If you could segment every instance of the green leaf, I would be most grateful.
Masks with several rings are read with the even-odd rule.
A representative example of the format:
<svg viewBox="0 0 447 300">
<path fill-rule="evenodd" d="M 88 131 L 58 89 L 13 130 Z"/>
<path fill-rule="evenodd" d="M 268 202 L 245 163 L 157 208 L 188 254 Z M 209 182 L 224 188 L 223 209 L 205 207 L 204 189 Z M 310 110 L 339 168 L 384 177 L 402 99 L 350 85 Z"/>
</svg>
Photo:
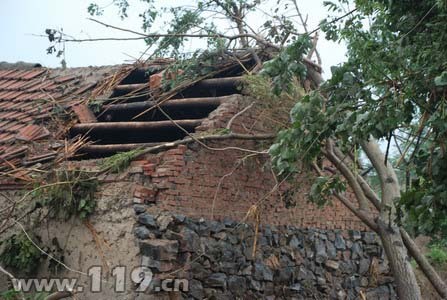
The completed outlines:
<svg viewBox="0 0 447 300">
<path fill-rule="evenodd" d="M 440 87 L 447 86 L 447 71 L 443 71 L 440 76 L 435 77 L 434 82 L 436 86 Z"/>
</svg>

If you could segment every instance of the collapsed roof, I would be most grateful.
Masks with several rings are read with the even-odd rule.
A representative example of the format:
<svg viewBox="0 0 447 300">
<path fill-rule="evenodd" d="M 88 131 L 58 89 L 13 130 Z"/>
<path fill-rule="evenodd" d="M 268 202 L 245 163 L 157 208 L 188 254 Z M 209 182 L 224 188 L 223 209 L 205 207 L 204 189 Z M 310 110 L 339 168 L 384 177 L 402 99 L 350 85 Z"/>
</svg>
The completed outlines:
<svg viewBox="0 0 447 300">
<path fill-rule="evenodd" d="M 28 64 L 12 64 L 0 65 L 0 174 L 15 179 L 27 180 L 28 167 L 37 164 L 59 162 L 68 158 L 84 158 L 101 157 L 128 150 L 181 139 L 194 131 L 209 114 L 225 101 L 226 96 L 240 92 L 239 87 L 242 75 L 256 66 L 256 61 L 251 52 L 224 54 L 214 57 L 211 64 L 197 63 L 192 70 L 185 70 L 180 66 L 171 67 L 175 62 L 170 59 L 159 59 L 143 64 L 63 69 L 50 69 Z M 176 84 L 166 87 L 167 79 Z M 269 59 L 268 55 L 262 54 L 263 60 Z"/>
</svg>

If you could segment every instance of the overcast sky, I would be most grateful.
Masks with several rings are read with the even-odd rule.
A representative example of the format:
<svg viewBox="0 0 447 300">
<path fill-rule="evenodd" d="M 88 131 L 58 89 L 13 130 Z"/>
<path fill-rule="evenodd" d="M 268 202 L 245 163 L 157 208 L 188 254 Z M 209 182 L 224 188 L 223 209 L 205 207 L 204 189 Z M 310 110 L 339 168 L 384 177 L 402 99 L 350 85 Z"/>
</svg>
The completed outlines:
<svg viewBox="0 0 447 300">
<path fill-rule="evenodd" d="M 54 67 L 60 66 L 60 59 L 52 55 L 47 55 L 45 49 L 49 47 L 48 39 L 34 36 L 44 34 L 46 28 L 63 28 L 64 32 L 79 38 L 112 37 L 120 37 L 129 35 L 102 26 L 88 20 L 87 7 L 93 0 L 1 0 L 0 23 L 2 42 L 0 49 L 0 61 L 16 62 L 20 61 L 40 63 L 45 66 Z M 132 61 L 133 57 L 139 57 L 146 48 L 143 41 L 108 41 L 106 42 L 91 42 L 78 44 L 72 43 L 66 43 L 66 61 L 68 67 L 118 64 Z M 137 0 L 128 0 L 131 5 L 129 9 L 129 18 L 122 21 L 118 16 L 115 7 L 109 7 L 104 16 L 98 17 L 101 21 L 118 26 L 141 31 L 141 19 L 137 16 L 144 8 L 144 3 Z M 321 54 L 327 78 L 330 66 L 340 63 L 344 60 L 345 47 L 323 40 L 325 36 L 321 35 L 318 48 Z M 308 25 L 310 29 L 316 28 L 320 20 L 328 15 L 322 4 L 323 0 L 297 0 L 303 14 L 309 14 Z M 250 17 L 249 22 L 257 25 L 265 21 L 266 17 L 257 12 Z M 112 0 L 96 0 L 97 4 L 106 5 Z M 179 1 L 163 0 L 163 4 L 171 2 L 179 6 Z M 275 6 L 276 0 L 271 0 L 270 7 Z M 188 0 L 181 3 L 190 4 L 193 0 Z M 198 41 L 190 41 L 191 46 Z"/>
</svg>

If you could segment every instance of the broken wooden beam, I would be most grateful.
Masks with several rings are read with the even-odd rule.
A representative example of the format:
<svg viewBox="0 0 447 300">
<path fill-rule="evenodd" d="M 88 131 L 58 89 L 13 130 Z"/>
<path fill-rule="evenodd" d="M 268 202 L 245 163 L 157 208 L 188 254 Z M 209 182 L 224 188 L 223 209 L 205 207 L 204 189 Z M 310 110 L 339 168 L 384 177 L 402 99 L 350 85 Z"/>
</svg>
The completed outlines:
<svg viewBox="0 0 447 300">
<path fill-rule="evenodd" d="M 31 156 L 33 157 L 28 157 L 23 161 L 23 165 L 25 166 L 29 166 L 37 163 L 41 163 L 49 161 L 54 159 L 57 155 L 57 153 L 55 152 L 50 152 L 41 155 Z"/>
<path fill-rule="evenodd" d="M 243 77 L 239 76 L 235 77 L 217 78 L 206 79 L 201 81 L 194 85 L 194 87 L 199 88 L 207 88 L 211 89 L 224 88 L 235 88 L 239 86 L 243 81 Z"/>
<path fill-rule="evenodd" d="M 160 104 L 160 108 L 168 108 L 191 107 L 217 107 L 223 102 L 233 95 L 228 96 L 218 97 L 194 98 L 174 99 L 166 101 Z M 103 106 L 104 111 L 111 111 L 109 112 L 117 111 L 138 110 L 142 110 L 150 108 L 157 105 L 157 101 L 145 101 L 141 102 L 128 103 L 116 104 L 112 104 Z"/>
<path fill-rule="evenodd" d="M 109 154 L 137 149 L 144 149 L 140 155 L 148 153 L 155 153 L 176 147 L 176 146 L 190 144 L 198 141 L 201 142 L 209 141 L 228 140 L 234 139 L 235 140 L 250 140 L 254 141 L 271 140 L 275 138 L 277 134 L 269 134 L 269 133 L 253 135 L 249 134 L 245 134 L 229 133 L 231 134 L 217 135 L 211 135 L 188 137 L 171 142 L 151 143 L 120 144 L 91 145 L 86 145 L 81 148 L 80 152 L 87 154 Z M 264 153 L 268 156 L 268 151 Z M 251 152 L 256 150 L 247 150 Z"/>
<path fill-rule="evenodd" d="M 241 75 L 236 77 L 231 77 L 217 78 L 205 79 L 198 82 L 194 87 L 203 88 L 235 88 L 242 83 L 243 78 Z M 117 85 L 114 89 L 114 91 L 122 93 L 128 93 L 149 88 L 149 84 L 145 83 L 141 83 L 137 84 L 129 84 Z"/>
<path fill-rule="evenodd" d="M 119 85 L 115 86 L 114 91 L 119 92 L 123 92 L 128 93 L 134 91 L 141 90 L 147 88 L 149 88 L 149 84 L 147 83 L 141 83 L 137 84 L 127 84 Z"/>
<path fill-rule="evenodd" d="M 84 104 L 80 104 L 72 107 L 73 112 L 75 113 L 80 123 L 90 123 L 97 122 L 97 120 L 95 116 L 88 106 L 89 105 Z"/>
<path fill-rule="evenodd" d="M 85 153 L 88 154 L 109 154 L 128 151 L 140 148 L 146 148 L 155 146 L 161 144 L 159 143 L 132 143 L 128 144 L 117 144 L 95 145 L 86 145 L 82 147 L 81 148 L 79 152 Z"/>
<path fill-rule="evenodd" d="M 182 127 L 186 129 L 192 129 L 198 126 L 202 123 L 203 119 L 188 119 L 186 120 L 175 120 L 176 125 L 171 120 L 166 121 L 142 122 L 107 122 L 87 123 L 77 124 L 72 127 L 70 131 L 74 134 L 88 132 L 92 130 L 98 131 L 129 130 L 153 130 L 174 129 L 178 128 L 177 125 Z"/>
</svg>

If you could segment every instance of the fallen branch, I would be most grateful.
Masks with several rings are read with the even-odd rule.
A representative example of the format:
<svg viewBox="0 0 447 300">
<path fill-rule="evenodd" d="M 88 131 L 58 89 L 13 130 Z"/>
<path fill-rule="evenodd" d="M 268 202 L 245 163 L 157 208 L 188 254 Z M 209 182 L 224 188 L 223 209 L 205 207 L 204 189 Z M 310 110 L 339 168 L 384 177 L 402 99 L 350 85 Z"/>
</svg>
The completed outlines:
<svg viewBox="0 0 447 300">
<path fill-rule="evenodd" d="M 334 196 L 348 209 L 355 215 L 370 228 L 373 232 L 378 232 L 378 227 L 375 221 L 371 218 L 369 213 L 355 206 L 351 201 L 341 194 L 339 193 L 334 193 Z M 316 171 L 319 176 L 325 176 L 325 175 L 315 162 L 311 164 L 313 168 Z"/>
<path fill-rule="evenodd" d="M 171 129 L 174 127 L 170 121 L 155 121 L 153 122 L 108 122 L 86 123 L 80 123 L 75 125 L 70 129 L 74 133 L 78 133 L 94 131 L 104 131 L 127 130 L 142 130 L 146 131 L 152 130 Z M 178 120 L 178 123 L 187 128 L 193 128 L 200 125 L 203 120 L 201 119 L 193 119 L 189 120 Z"/>
<path fill-rule="evenodd" d="M 189 144 L 197 141 L 222 140 L 232 139 L 247 140 L 268 140 L 276 138 L 276 134 L 264 134 L 252 135 L 232 133 L 231 134 L 221 135 L 212 135 L 204 136 L 200 137 L 200 136 L 194 138 L 194 139 L 190 137 L 185 139 L 169 143 L 167 143 L 145 149 L 140 155 L 162 151 L 168 149 L 184 144 Z M 235 147 L 227 147 L 223 149 L 231 149 Z"/>
<path fill-rule="evenodd" d="M 252 107 L 253 107 L 254 103 L 253 101 L 252 103 L 236 114 L 230 119 L 226 127 L 226 129 L 231 129 L 231 126 L 235 119 L 244 113 Z"/>
<path fill-rule="evenodd" d="M 176 126 L 181 130 L 189 137 L 193 140 L 198 143 L 205 148 L 209 150 L 216 151 L 237 150 L 244 152 L 260 154 L 266 154 L 269 152 L 265 150 L 261 151 L 252 150 L 248 149 L 239 147 L 231 147 L 233 146 L 223 148 L 219 148 L 211 147 L 205 144 L 200 140 L 198 139 L 184 128 L 180 125 L 178 124 L 176 120 L 172 119 L 165 111 L 158 106 L 159 110 Z"/>
<path fill-rule="evenodd" d="M 9 278 L 10 278 L 11 281 L 16 281 L 16 278 L 9 272 L 0 265 L 0 272 L 4 274 Z M 25 300 L 25 297 L 22 291 L 19 292 L 22 300 Z"/>
<path fill-rule="evenodd" d="M 404 243 L 409 253 L 415 260 L 422 271 L 426 277 L 430 282 L 439 295 L 444 299 L 447 299 L 447 286 L 445 283 L 428 261 L 426 257 L 422 254 L 415 243 L 406 231 L 402 228 L 400 228 L 400 232 Z"/>
<path fill-rule="evenodd" d="M 187 137 L 181 140 L 178 140 L 174 142 L 164 143 L 149 147 L 138 152 L 138 154 L 132 159 L 135 159 L 143 155 L 150 153 L 156 153 L 182 145 L 198 142 L 203 145 L 203 141 L 236 139 L 243 140 L 270 140 L 275 138 L 277 136 L 274 134 L 265 134 L 251 135 L 245 134 L 229 133 L 231 134 L 219 135 L 212 135 L 192 137 Z M 213 150 L 219 150 L 223 151 L 228 150 L 236 150 L 259 154 L 268 154 L 268 152 L 263 152 L 236 147 L 212 148 L 207 146 L 208 149 Z M 105 173 L 111 168 L 107 168 L 100 171 L 99 174 Z M 135 145 L 135 149 L 139 149 L 138 144 L 132 144 Z M 89 152 L 94 152 L 95 148 L 91 148 Z"/>
<path fill-rule="evenodd" d="M 74 296 L 73 295 L 73 293 L 68 291 L 60 291 L 53 293 L 46 297 L 45 300 L 57 300 L 66 298 Z"/>
</svg>

